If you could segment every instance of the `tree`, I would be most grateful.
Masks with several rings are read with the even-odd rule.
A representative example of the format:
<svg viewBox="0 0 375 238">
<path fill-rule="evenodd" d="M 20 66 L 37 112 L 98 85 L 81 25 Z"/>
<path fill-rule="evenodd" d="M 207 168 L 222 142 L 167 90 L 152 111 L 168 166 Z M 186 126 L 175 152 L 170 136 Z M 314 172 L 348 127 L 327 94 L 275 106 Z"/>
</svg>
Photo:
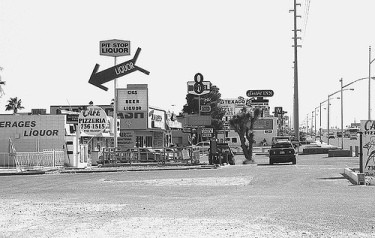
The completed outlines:
<svg viewBox="0 0 375 238">
<path fill-rule="evenodd" d="M 191 94 L 187 94 L 186 99 L 187 103 L 183 106 L 183 113 L 192 114 L 199 114 L 199 100 L 201 101 L 200 105 L 208 105 L 212 108 L 210 114 L 212 119 L 211 121 L 211 125 L 214 129 L 215 131 L 220 130 L 223 128 L 223 124 L 222 119 L 225 114 L 225 111 L 220 107 L 220 103 L 221 95 L 219 92 L 219 88 L 217 86 L 213 85 L 210 88 L 210 93 L 199 96 Z M 201 114 L 204 115 L 204 113 Z"/>
<path fill-rule="evenodd" d="M 258 119 L 262 111 L 258 108 L 251 112 L 246 110 L 246 106 L 240 112 L 232 117 L 229 122 L 230 124 L 238 134 L 240 139 L 241 145 L 246 161 L 243 162 L 246 163 L 254 163 L 254 161 L 252 157 L 253 146 L 254 140 L 254 135 L 253 130 L 255 121 Z"/>
<path fill-rule="evenodd" d="M 6 107 L 6 111 L 14 110 L 13 111 L 14 115 L 15 114 L 19 111 L 18 110 L 24 109 L 25 108 L 21 105 L 22 103 L 21 99 L 18 99 L 16 96 L 15 98 L 11 98 L 8 100 L 8 104 L 4 107 Z"/>
</svg>

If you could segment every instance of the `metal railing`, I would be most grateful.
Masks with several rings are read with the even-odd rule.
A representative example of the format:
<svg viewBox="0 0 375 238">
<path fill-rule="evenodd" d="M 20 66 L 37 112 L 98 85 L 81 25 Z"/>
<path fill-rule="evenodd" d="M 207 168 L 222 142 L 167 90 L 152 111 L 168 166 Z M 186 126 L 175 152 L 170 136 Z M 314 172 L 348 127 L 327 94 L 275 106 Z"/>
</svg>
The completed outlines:
<svg viewBox="0 0 375 238">
<path fill-rule="evenodd" d="M 99 158 L 98 163 L 103 164 L 130 163 L 141 163 L 154 162 L 161 163 L 172 162 L 195 163 L 199 163 L 200 155 L 199 150 L 191 147 L 178 147 L 172 148 L 134 148 L 123 150 L 115 150 L 112 148 L 103 149 L 102 155 Z"/>
<path fill-rule="evenodd" d="M 5 153 L 0 153 L 0 168 L 17 168 L 48 167 L 55 167 L 64 166 L 65 154 L 63 150 L 45 150 L 41 152 L 27 152 Z"/>
</svg>

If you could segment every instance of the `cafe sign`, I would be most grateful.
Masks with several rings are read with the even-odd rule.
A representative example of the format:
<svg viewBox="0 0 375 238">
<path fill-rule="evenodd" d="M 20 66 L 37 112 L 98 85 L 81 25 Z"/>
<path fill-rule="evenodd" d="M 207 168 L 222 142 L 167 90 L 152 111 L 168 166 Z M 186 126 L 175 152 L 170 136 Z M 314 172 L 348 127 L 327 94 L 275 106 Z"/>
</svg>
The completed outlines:
<svg viewBox="0 0 375 238">
<path fill-rule="evenodd" d="M 86 110 L 82 110 L 78 118 L 78 124 L 80 131 L 84 133 L 89 136 L 95 136 L 100 134 L 106 129 L 108 121 L 107 120 L 107 116 L 105 112 L 101 107 L 95 106 L 88 106 Z"/>
</svg>

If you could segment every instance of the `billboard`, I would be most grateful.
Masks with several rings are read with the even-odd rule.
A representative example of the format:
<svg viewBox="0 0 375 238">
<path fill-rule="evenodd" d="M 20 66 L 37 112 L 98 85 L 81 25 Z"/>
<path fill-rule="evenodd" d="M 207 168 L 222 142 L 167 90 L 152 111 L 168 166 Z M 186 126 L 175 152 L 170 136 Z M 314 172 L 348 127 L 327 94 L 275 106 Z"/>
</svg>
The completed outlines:
<svg viewBox="0 0 375 238">
<path fill-rule="evenodd" d="M 150 108 L 148 114 L 148 128 L 153 128 L 166 129 L 165 124 L 166 126 L 166 115 L 165 111 L 152 108 Z"/>
<path fill-rule="evenodd" d="M 117 106 L 118 114 L 120 118 L 120 129 L 147 129 L 148 123 L 148 92 L 147 85 L 140 84 L 138 85 L 130 85 L 126 88 L 121 88 L 117 89 Z"/>
</svg>

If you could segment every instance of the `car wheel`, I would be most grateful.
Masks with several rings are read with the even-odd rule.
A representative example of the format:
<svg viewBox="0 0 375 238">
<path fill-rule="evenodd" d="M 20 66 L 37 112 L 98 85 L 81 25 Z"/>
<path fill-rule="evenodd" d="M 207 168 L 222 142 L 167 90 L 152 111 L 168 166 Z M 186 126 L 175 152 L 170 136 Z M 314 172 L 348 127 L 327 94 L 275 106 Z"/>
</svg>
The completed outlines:
<svg viewBox="0 0 375 238">
<path fill-rule="evenodd" d="M 296 158 L 294 158 L 292 162 L 292 164 L 296 164 Z"/>
</svg>

